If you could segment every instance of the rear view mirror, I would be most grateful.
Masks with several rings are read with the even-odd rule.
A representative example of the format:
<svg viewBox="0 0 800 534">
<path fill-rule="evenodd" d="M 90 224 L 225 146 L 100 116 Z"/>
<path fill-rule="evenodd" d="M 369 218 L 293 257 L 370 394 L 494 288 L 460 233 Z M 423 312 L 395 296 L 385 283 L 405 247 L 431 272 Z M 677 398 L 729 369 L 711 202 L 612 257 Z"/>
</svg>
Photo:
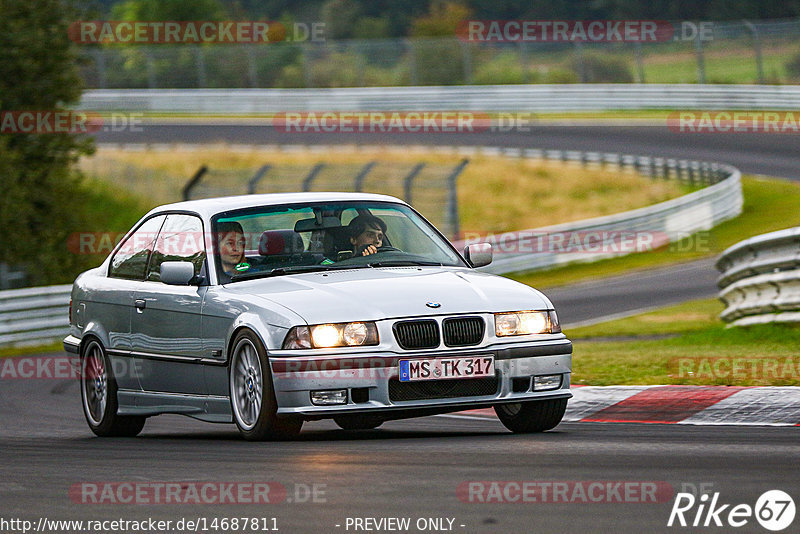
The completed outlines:
<svg viewBox="0 0 800 534">
<path fill-rule="evenodd" d="M 160 278 L 163 283 L 170 285 L 188 285 L 194 277 L 194 266 L 191 262 L 185 261 L 168 261 L 162 263 L 160 267 Z"/>
<path fill-rule="evenodd" d="M 325 229 L 341 227 L 341 223 L 337 217 L 329 216 L 305 219 L 298 220 L 295 224 L 294 229 L 295 232 L 299 233 Z"/>
<path fill-rule="evenodd" d="M 464 255 L 468 262 L 472 264 L 473 267 L 480 267 L 488 265 L 492 262 L 493 253 L 492 252 L 492 247 L 490 243 L 477 243 L 466 246 L 464 250 Z"/>
</svg>

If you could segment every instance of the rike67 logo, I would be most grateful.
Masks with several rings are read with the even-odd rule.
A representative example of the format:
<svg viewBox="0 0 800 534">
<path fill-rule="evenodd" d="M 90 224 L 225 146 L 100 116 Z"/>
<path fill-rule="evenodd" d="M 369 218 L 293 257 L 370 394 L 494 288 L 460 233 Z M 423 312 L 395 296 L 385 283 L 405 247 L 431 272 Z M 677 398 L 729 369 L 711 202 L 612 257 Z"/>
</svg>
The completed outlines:
<svg viewBox="0 0 800 534">
<path fill-rule="evenodd" d="M 720 502 L 720 492 L 715 492 L 711 495 L 704 493 L 697 498 L 691 493 L 677 493 L 668 521 L 666 526 L 695 527 L 726 526 L 736 528 L 751 524 L 753 519 L 764 528 L 771 531 L 782 531 L 793 523 L 796 511 L 795 504 L 791 496 L 780 490 L 768 490 L 757 499 L 755 506 L 743 503 L 734 505 Z"/>
</svg>

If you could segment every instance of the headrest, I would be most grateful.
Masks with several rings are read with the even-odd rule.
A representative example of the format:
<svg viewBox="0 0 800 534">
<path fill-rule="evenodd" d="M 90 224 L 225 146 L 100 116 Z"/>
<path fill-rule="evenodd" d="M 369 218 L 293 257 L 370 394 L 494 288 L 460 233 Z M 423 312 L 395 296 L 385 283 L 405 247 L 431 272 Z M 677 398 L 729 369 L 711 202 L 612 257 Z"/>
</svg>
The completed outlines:
<svg viewBox="0 0 800 534">
<path fill-rule="evenodd" d="M 259 243 L 259 254 L 263 256 L 270 255 L 290 254 L 299 253 L 304 251 L 304 244 L 301 236 L 292 230 L 267 230 L 262 233 Z"/>
</svg>

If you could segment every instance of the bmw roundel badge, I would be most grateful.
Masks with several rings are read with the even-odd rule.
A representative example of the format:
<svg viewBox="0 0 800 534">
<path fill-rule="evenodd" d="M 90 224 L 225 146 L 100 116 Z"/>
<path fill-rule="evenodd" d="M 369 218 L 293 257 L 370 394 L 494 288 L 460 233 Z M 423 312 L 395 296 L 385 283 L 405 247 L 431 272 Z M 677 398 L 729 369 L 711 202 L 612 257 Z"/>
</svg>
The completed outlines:
<svg viewBox="0 0 800 534">
<path fill-rule="evenodd" d="M 441 307 L 441 303 L 437 302 L 427 302 L 426 305 L 427 307 L 432 308 L 439 308 Z"/>
</svg>

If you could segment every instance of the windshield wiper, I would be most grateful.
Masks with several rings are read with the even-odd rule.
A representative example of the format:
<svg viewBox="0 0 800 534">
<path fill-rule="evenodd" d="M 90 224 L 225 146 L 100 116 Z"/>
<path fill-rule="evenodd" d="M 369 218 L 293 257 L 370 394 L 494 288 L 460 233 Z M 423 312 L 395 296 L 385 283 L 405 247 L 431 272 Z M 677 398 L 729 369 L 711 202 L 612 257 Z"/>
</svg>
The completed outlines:
<svg viewBox="0 0 800 534">
<path fill-rule="evenodd" d="M 389 260 L 387 261 L 380 261 L 369 263 L 367 265 L 374 268 L 379 267 L 387 267 L 410 266 L 442 266 L 443 264 L 439 262 L 428 261 L 408 260 Z"/>
<path fill-rule="evenodd" d="M 256 278 L 277 276 L 305 272 L 315 272 L 328 270 L 328 266 L 314 265 L 308 266 L 298 266 L 274 268 L 268 271 L 263 271 L 247 272 L 233 275 L 232 280 L 236 281 Z"/>
<path fill-rule="evenodd" d="M 366 266 L 347 266 L 319 265 L 306 265 L 304 266 L 291 266 L 274 268 L 268 271 L 261 271 L 249 272 L 233 275 L 231 280 L 236 281 L 267 277 L 280 276 L 299 273 L 322 272 L 328 271 L 361 268 L 366 268 Z"/>
</svg>

